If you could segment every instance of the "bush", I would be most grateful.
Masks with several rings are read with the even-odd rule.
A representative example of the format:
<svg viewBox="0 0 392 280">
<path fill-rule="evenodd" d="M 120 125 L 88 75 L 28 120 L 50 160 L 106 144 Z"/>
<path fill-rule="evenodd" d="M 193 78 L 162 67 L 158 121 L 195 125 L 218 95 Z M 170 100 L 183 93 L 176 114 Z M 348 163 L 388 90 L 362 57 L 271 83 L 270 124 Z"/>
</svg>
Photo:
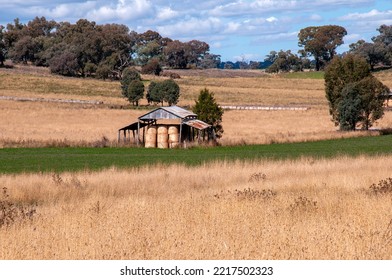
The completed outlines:
<svg viewBox="0 0 392 280">
<path fill-rule="evenodd" d="M 132 81 L 141 81 L 141 77 L 139 72 L 134 68 L 125 68 L 122 74 L 121 84 L 122 94 L 124 97 L 128 98 L 128 88 Z"/>
<path fill-rule="evenodd" d="M 147 64 L 142 67 L 141 73 L 144 74 L 153 74 L 157 76 L 159 76 L 162 71 L 162 69 L 158 60 L 156 59 L 151 59 Z"/>
<path fill-rule="evenodd" d="M 172 79 L 179 79 L 182 77 L 177 73 L 169 71 L 164 71 L 162 75 L 162 76 L 166 77 L 170 77 Z"/>
<path fill-rule="evenodd" d="M 139 104 L 139 100 L 143 98 L 144 94 L 144 86 L 143 82 L 136 80 L 132 80 L 128 87 L 127 93 L 127 97 L 129 101 L 130 102 L 134 105 L 138 106 Z"/>
<path fill-rule="evenodd" d="M 7 227 L 19 221 L 23 221 L 25 220 L 32 219 L 36 212 L 36 205 L 28 207 L 18 204 L 14 203 L 9 200 L 9 196 L 7 192 L 7 188 L 3 187 L 2 196 L 0 199 L 0 228 L 4 226 Z"/>
<path fill-rule="evenodd" d="M 180 94 L 180 89 L 177 83 L 170 79 L 171 80 L 166 80 L 162 82 L 151 82 L 148 88 L 147 97 L 148 102 L 162 103 L 162 107 L 164 101 L 168 103 L 169 107 L 170 106 L 174 104 L 177 104 Z"/>
<path fill-rule="evenodd" d="M 52 73 L 58 74 L 66 76 L 78 76 L 79 66 L 76 55 L 67 51 L 62 54 L 58 56 L 53 57 L 49 62 L 49 67 Z"/>
<path fill-rule="evenodd" d="M 392 194 L 392 177 L 390 177 L 379 181 L 378 184 L 372 184 L 370 187 L 371 194 L 372 193 L 376 195 L 387 194 Z"/>
<path fill-rule="evenodd" d="M 343 130 L 354 130 L 358 122 L 362 122 L 362 128 L 366 130 L 373 125 L 374 122 L 383 116 L 383 96 L 390 91 L 386 86 L 381 83 L 378 79 L 371 75 L 367 62 L 362 58 L 350 55 L 343 58 L 335 58 L 327 68 L 325 72 L 325 80 L 326 96 L 329 103 L 330 113 L 336 125 L 340 125 Z"/>
<path fill-rule="evenodd" d="M 222 125 L 221 125 L 223 113 L 223 109 L 219 106 L 214 97 L 214 94 L 207 89 L 201 90 L 197 101 L 193 108 L 193 112 L 197 115 L 199 119 L 211 125 L 213 131 L 208 132 L 208 139 L 221 138 L 224 131 Z"/>
</svg>

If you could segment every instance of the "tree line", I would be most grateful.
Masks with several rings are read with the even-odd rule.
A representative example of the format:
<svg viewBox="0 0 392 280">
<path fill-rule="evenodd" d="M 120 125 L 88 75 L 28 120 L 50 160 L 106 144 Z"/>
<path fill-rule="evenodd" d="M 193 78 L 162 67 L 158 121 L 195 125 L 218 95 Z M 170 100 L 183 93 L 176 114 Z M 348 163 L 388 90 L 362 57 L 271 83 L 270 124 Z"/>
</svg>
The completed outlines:
<svg viewBox="0 0 392 280">
<path fill-rule="evenodd" d="M 357 43 L 350 44 L 348 52 L 341 54 L 337 54 L 336 49 L 344 43 L 343 39 L 347 32 L 345 28 L 337 25 L 328 25 L 324 26 L 312 26 L 301 29 L 298 35 L 298 46 L 303 47 L 297 54 L 293 54 L 290 49 L 286 51 L 282 50 L 278 52 L 272 50 L 265 60 L 271 63 L 266 71 L 273 72 L 302 71 L 304 69 L 314 69 L 317 71 L 325 68 L 333 59 L 336 55 L 343 56 L 350 54 L 356 55 L 365 59 L 372 70 L 376 65 L 380 65 L 389 67 L 392 66 L 392 26 L 382 25 L 377 29 L 379 35 L 373 37 L 371 42 L 366 42 L 360 39 Z"/>
<path fill-rule="evenodd" d="M 143 33 L 138 33 L 121 24 L 106 24 L 100 25 L 85 19 L 80 19 L 74 24 L 67 22 L 57 22 L 53 20 L 48 20 L 44 17 L 37 17 L 25 24 L 20 23 L 19 19 L 15 19 L 13 23 L 9 23 L 6 27 L 0 25 L 0 65 L 4 65 L 5 59 L 10 59 L 16 63 L 30 63 L 37 66 L 48 66 L 53 73 L 70 76 L 90 77 L 120 79 L 122 71 L 126 68 L 133 65 L 145 66 L 150 63 L 158 61 L 160 67 L 165 66 L 172 68 L 198 67 L 203 68 L 216 68 L 220 62 L 220 56 L 210 53 L 210 48 L 207 43 L 196 40 L 184 42 L 163 37 L 157 32 L 149 30 Z M 153 67 L 145 67 L 149 69 L 156 69 Z"/>
<path fill-rule="evenodd" d="M 143 33 L 138 33 L 121 24 L 106 24 L 100 25 L 85 19 L 80 19 L 74 24 L 67 22 L 58 22 L 41 17 L 37 17 L 23 25 L 17 18 L 5 27 L 0 25 L 0 67 L 7 58 L 16 63 L 31 63 L 38 66 L 48 66 L 53 73 L 70 76 L 90 77 L 120 79 L 122 71 L 129 66 L 143 66 L 146 73 L 159 74 L 162 67 L 183 69 L 188 68 L 260 69 L 265 69 L 269 72 L 301 71 L 305 69 L 323 70 L 337 54 L 336 49 L 343 44 L 343 39 L 347 32 L 344 27 L 336 25 L 312 26 L 301 29 L 298 35 L 298 46 L 303 48 L 296 54 L 289 50 L 271 51 L 262 62 L 258 61 L 252 61 L 222 62 L 220 55 L 210 53 L 210 47 L 206 42 L 195 40 L 184 42 L 161 36 L 158 32 L 149 30 Z M 371 42 L 359 41 L 350 45 L 348 53 L 358 55 L 365 58 L 372 70 L 378 64 L 392 66 L 392 26 L 382 25 L 377 30 L 380 34 L 373 37 Z"/>
</svg>

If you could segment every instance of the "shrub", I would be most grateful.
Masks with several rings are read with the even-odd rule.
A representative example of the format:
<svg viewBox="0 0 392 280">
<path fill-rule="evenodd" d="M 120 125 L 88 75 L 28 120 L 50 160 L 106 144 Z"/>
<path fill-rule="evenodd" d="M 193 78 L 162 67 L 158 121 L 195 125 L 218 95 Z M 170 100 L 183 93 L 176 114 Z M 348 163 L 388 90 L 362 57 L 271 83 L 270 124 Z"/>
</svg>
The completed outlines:
<svg viewBox="0 0 392 280">
<path fill-rule="evenodd" d="M 372 194 L 378 195 L 387 194 L 392 194 L 392 177 L 390 177 L 379 181 L 378 184 L 373 184 L 369 187 Z"/>
<path fill-rule="evenodd" d="M 122 91 L 122 95 L 128 99 L 128 88 L 130 85 L 132 81 L 141 81 L 141 77 L 139 72 L 134 68 L 125 68 L 123 72 L 122 71 L 121 87 Z"/>
<path fill-rule="evenodd" d="M 162 107 L 164 101 L 168 103 L 169 107 L 170 106 L 174 104 L 177 104 L 180 94 L 180 89 L 177 83 L 174 81 L 170 79 L 171 80 L 167 80 L 160 82 L 151 82 L 148 88 L 147 95 L 147 99 L 150 104 L 151 102 L 158 103 L 162 103 Z"/>
<path fill-rule="evenodd" d="M 265 174 L 261 172 L 257 172 L 259 173 L 254 173 L 250 176 L 249 181 L 250 182 L 258 182 L 266 179 L 266 174 Z"/>
<path fill-rule="evenodd" d="M 134 105 L 138 106 L 139 104 L 139 100 L 143 98 L 144 96 L 144 83 L 138 80 L 133 80 L 128 86 L 127 93 L 127 97 L 129 101 L 130 102 Z"/>
<path fill-rule="evenodd" d="M 198 99 L 195 104 L 193 108 L 193 112 L 197 115 L 199 119 L 207 123 L 212 125 L 212 130 L 208 134 L 208 140 L 212 139 L 217 140 L 214 138 L 221 138 L 224 131 L 221 123 L 222 123 L 223 110 L 218 104 L 215 99 L 214 94 L 205 88 L 206 89 L 201 90 Z"/>
<path fill-rule="evenodd" d="M 234 192 L 230 191 L 226 191 L 226 192 L 222 191 L 220 194 L 216 194 L 215 193 L 214 198 L 219 199 L 223 199 L 234 198 L 238 200 L 246 200 L 250 201 L 257 200 L 267 200 L 275 198 L 277 194 L 277 192 L 270 189 L 267 189 L 257 190 L 249 188 L 246 188 L 242 190 L 237 190 L 237 188 Z"/>
<path fill-rule="evenodd" d="M 7 192 L 7 188 L 3 187 L 2 196 L 0 199 L 0 227 L 7 227 L 19 221 L 23 221 L 28 219 L 32 219 L 36 212 L 36 205 L 31 206 L 27 207 L 19 204 L 15 204 L 15 203 L 9 200 L 9 196 Z"/>
<path fill-rule="evenodd" d="M 182 77 L 177 73 L 169 71 L 164 71 L 162 75 L 162 76 L 166 77 L 170 77 L 172 79 L 179 79 Z"/>
<path fill-rule="evenodd" d="M 147 64 L 142 67 L 141 72 L 143 74 L 153 74 L 157 76 L 159 76 L 162 70 L 161 66 L 160 65 L 158 60 L 156 59 L 151 59 Z"/>
<path fill-rule="evenodd" d="M 313 201 L 306 197 L 302 196 L 299 197 L 294 200 L 294 202 L 289 207 L 290 212 L 298 212 L 296 211 L 310 212 L 314 211 L 318 209 L 317 202 L 318 201 Z"/>
</svg>

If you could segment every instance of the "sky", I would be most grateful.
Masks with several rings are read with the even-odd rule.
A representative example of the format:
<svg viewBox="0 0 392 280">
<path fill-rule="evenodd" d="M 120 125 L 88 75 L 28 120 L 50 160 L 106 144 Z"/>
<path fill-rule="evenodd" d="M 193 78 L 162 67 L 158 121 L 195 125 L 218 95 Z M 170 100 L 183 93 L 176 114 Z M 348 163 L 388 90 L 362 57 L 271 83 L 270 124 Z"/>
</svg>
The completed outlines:
<svg viewBox="0 0 392 280">
<path fill-rule="evenodd" d="M 82 18 L 94 21 L 99 24 L 114 23 L 125 24 L 132 30 L 140 33 L 150 30 L 158 31 L 162 36 L 185 42 L 195 39 L 206 42 L 210 45 L 210 53 L 221 55 L 221 61 L 263 61 L 270 51 L 289 50 L 295 53 L 299 50 L 298 43 L 298 33 L 301 29 L 309 26 L 338 25 L 345 27 L 348 33 L 344 38 L 344 44 L 337 49 L 339 53 L 346 51 L 349 45 L 361 39 L 371 43 L 371 37 L 379 35 L 377 29 L 383 24 L 392 25 L 392 0 L 197 0 L 94 0 L 54 0 L 50 1 L 32 0 L 0 0 L 0 26 L 12 23 L 15 18 L 19 18 L 21 22 L 26 24 L 36 16 L 59 22 L 66 21 L 73 23 Z"/>
</svg>

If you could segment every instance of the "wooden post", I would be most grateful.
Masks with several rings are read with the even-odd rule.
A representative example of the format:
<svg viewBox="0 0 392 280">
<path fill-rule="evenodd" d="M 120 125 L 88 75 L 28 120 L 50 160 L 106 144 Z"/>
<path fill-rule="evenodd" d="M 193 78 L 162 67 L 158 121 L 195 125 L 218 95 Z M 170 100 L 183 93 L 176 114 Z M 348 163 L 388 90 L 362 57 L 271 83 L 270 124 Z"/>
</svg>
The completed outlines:
<svg viewBox="0 0 392 280">
<path fill-rule="evenodd" d="M 181 147 L 182 143 L 182 120 L 180 124 L 179 137 L 179 144 Z"/>
<path fill-rule="evenodd" d="M 139 136 L 140 130 L 139 132 L 140 128 L 140 122 L 138 119 L 138 127 L 136 135 L 137 133 L 137 146 L 139 146 Z"/>
<path fill-rule="evenodd" d="M 145 144 L 145 125 L 143 128 L 143 137 L 142 140 L 143 138 L 142 144 Z"/>
</svg>

